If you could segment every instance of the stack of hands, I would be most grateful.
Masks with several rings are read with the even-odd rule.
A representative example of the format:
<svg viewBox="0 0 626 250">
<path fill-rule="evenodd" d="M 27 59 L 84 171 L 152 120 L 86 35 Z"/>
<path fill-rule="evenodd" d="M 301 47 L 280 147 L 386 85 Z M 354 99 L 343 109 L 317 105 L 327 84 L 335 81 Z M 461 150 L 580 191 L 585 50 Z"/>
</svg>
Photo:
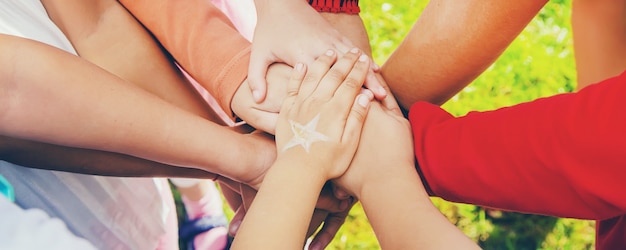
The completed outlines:
<svg viewBox="0 0 626 250">
<path fill-rule="evenodd" d="M 312 244 L 318 248 L 327 245 L 335 235 L 355 201 L 368 192 L 378 190 L 386 180 L 396 181 L 408 175 L 419 181 L 414 166 L 413 148 L 410 124 L 402 115 L 398 106 L 393 97 L 389 96 L 379 101 L 372 101 L 375 95 L 369 90 L 361 88 L 370 70 L 370 59 L 357 48 L 353 48 L 339 58 L 335 50 L 329 50 L 315 61 L 307 71 L 305 64 L 297 63 L 288 84 L 282 85 L 286 97 L 282 105 L 273 104 L 281 108 L 277 116 L 276 129 L 266 129 L 276 134 L 277 160 L 254 188 L 264 189 L 268 182 L 276 181 L 281 174 L 289 173 L 281 183 L 282 189 L 300 189 L 310 183 L 319 189 L 316 194 L 320 194 L 312 222 L 309 227 L 307 235 L 311 234 L 318 228 L 321 221 L 325 220 L 324 227 L 317 235 Z M 227 187 L 243 195 L 243 201 L 252 200 L 247 196 L 256 194 L 251 187 L 243 190 L 227 181 Z M 245 208 L 252 202 L 242 202 L 230 233 L 236 233 Z M 260 105 L 264 105 L 273 98 L 274 84 L 270 84 L 268 97 Z M 296 179 L 300 186 L 289 187 L 289 179 Z M 299 175 L 292 171 L 301 171 L 306 173 L 306 179 L 298 179 Z M 275 201 L 273 208 L 282 207 L 279 201 Z M 306 201 L 307 197 L 291 197 L 297 200 L 301 199 Z M 248 226 L 262 223 L 248 222 Z M 238 234 L 237 239 L 246 237 Z M 247 221 L 252 219 L 247 215 Z M 272 197 L 280 196 L 275 193 Z"/>
</svg>

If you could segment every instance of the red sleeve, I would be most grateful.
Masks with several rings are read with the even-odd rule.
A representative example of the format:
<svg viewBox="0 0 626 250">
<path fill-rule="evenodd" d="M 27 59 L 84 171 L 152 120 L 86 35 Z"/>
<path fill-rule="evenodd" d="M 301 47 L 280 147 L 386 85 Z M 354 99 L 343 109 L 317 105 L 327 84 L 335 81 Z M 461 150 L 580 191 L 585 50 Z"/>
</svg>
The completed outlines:
<svg viewBox="0 0 626 250">
<path fill-rule="evenodd" d="M 242 37 L 224 14 L 207 0 L 189 0 L 185 1 L 169 0 L 121 0 L 120 2 L 151 32 L 182 67 L 205 88 L 212 94 L 227 114 L 232 115 L 230 103 L 235 92 L 239 86 L 246 78 L 249 61 L 249 42 Z"/>
<path fill-rule="evenodd" d="M 577 93 L 559 95 L 489 112 L 473 112 L 463 117 L 454 118 L 437 106 L 425 103 L 417 103 L 411 108 L 409 116 L 414 134 L 415 152 L 423 175 L 435 195 L 451 201 L 469 203 L 509 210 L 558 216 L 591 219 L 604 219 L 624 214 L 626 210 L 626 200 L 623 195 L 626 185 L 626 113 L 623 108 L 626 97 L 626 73 L 622 75 L 588 87 Z"/>
</svg>

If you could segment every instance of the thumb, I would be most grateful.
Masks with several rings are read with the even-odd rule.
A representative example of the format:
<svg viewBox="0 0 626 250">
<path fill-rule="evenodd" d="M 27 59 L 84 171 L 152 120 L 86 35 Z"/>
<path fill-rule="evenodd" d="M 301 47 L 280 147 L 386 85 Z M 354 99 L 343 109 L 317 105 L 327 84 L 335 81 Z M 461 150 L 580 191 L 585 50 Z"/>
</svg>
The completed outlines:
<svg viewBox="0 0 626 250">
<path fill-rule="evenodd" d="M 255 102 L 260 103 L 265 99 L 267 87 L 266 76 L 269 65 L 276 61 L 271 59 L 273 58 L 263 56 L 263 54 L 257 53 L 253 50 L 250 57 L 250 62 L 248 70 L 248 81 L 252 96 Z"/>
</svg>

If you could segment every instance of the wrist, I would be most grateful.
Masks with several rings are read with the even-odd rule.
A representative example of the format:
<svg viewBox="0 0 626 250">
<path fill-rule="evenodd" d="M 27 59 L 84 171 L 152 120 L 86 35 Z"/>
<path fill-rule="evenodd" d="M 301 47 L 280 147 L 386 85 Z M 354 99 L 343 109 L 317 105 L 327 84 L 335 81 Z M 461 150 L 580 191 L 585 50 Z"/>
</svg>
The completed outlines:
<svg viewBox="0 0 626 250">
<path fill-rule="evenodd" d="M 413 177 L 418 175 L 414 169 L 414 164 L 404 161 L 394 161 L 386 163 L 386 167 L 377 167 L 375 171 L 368 171 L 359 179 L 359 183 L 355 185 L 353 191 L 355 196 L 360 200 L 364 197 L 375 195 L 381 187 L 391 187 L 397 185 L 405 180 L 409 180 L 413 181 Z M 417 177 L 417 181 L 421 186 L 421 181 Z M 385 188 L 381 189 L 385 191 Z"/>
<path fill-rule="evenodd" d="M 360 9 L 358 5 L 358 0 L 309 0 L 309 5 L 319 12 L 344 13 L 349 14 L 356 14 L 360 13 Z"/>
<path fill-rule="evenodd" d="M 322 164 L 311 163 L 316 161 L 306 160 L 305 158 L 288 155 L 283 156 L 279 156 L 276 161 L 271 167 L 269 171 L 273 171 L 285 173 L 295 179 L 299 179 L 299 181 L 305 181 L 310 184 L 317 187 L 318 185 L 321 188 L 328 179 L 327 174 L 324 172 Z"/>
</svg>

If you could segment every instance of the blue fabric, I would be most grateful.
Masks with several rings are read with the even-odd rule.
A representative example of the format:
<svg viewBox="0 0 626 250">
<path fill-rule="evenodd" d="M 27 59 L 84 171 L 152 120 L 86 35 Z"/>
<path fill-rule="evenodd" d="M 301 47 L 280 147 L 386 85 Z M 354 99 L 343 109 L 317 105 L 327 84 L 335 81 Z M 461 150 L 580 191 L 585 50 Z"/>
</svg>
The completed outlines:
<svg viewBox="0 0 626 250">
<path fill-rule="evenodd" d="M 4 195 L 6 197 L 12 202 L 16 201 L 15 200 L 15 197 L 13 188 L 9 182 L 1 175 L 0 176 L 0 194 Z"/>
</svg>

